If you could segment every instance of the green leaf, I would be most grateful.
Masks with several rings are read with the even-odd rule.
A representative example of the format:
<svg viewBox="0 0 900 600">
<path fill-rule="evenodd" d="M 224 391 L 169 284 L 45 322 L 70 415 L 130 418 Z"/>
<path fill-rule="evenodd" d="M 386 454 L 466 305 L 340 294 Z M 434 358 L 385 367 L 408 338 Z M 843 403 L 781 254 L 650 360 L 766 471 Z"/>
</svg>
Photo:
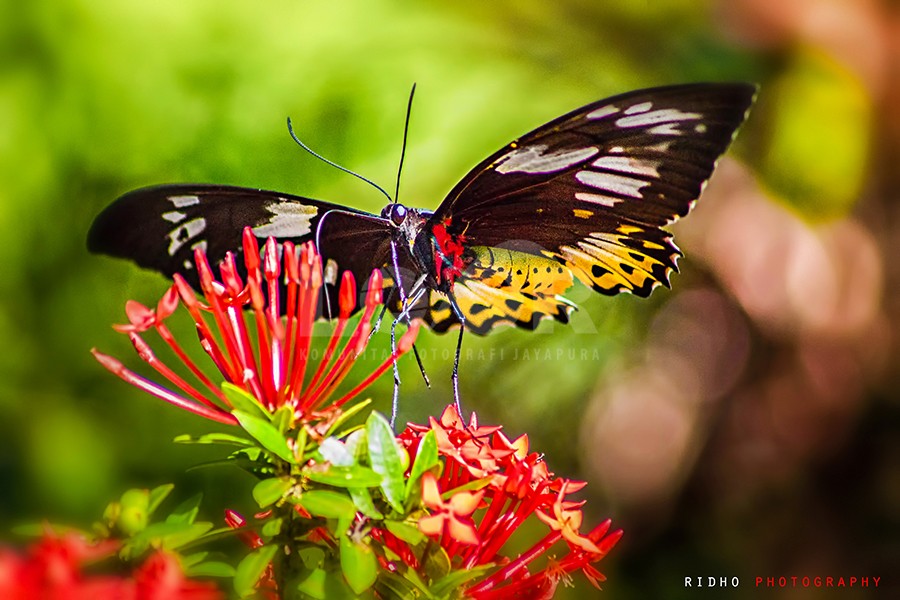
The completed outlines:
<svg viewBox="0 0 900 600">
<path fill-rule="evenodd" d="M 151 490 L 149 496 L 148 513 L 152 515 L 174 488 L 174 484 L 163 484 Z"/>
<path fill-rule="evenodd" d="M 348 451 L 354 458 L 354 463 L 359 463 L 363 462 L 368 453 L 366 433 L 365 429 L 357 429 L 348 435 L 345 440 L 344 444 Z"/>
<path fill-rule="evenodd" d="M 287 405 L 283 405 L 276 410 L 271 419 L 272 424 L 277 428 L 279 432 L 284 433 L 289 429 L 293 418 L 293 408 Z"/>
<path fill-rule="evenodd" d="M 319 568 L 323 565 L 326 555 L 325 548 L 318 546 L 305 546 L 307 547 L 302 547 L 296 552 L 302 562 L 306 570 L 313 570 Z"/>
<path fill-rule="evenodd" d="M 403 505 L 405 485 L 404 478 L 403 451 L 397 443 L 394 433 L 386 419 L 377 412 L 372 412 L 367 420 L 366 427 L 369 455 L 372 468 L 375 472 L 382 476 L 381 488 L 386 500 L 397 512 L 403 512 Z"/>
<path fill-rule="evenodd" d="M 331 435 L 341 426 L 363 409 L 372 403 L 372 399 L 368 399 L 361 401 L 346 409 L 336 421 L 332 425 L 326 433 L 327 435 Z M 346 436 L 348 432 L 343 432 L 341 435 L 337 436 L 342 438 Z"/>
<path fill-rule="evenodd" d="M 190 444 L 211 444 L 234 445 L 244 447 L 253 445 L 253 442 L 246 438 L 225 433 L 214 432 L 196 437 L 191 436 L 187 434 L 177 436 L 174 440 L 175 443 Z"/>
<path fill-rule="evenodd" d="M 347 488 L 351 498 L 356 506 L 357 510 L 366 516 L 373 519 L 383 519 L 384 515 L 377 509 L 368 488 L 362 487 L 358 488 L 354 487 Z"/>
<path fill-rule="evenodd" d="M 233 411 L 240 411 L 269 422 L 271 421 L 271 415 L 261 403 L 254 397 L 242 389 L 228 382 L 222 384 L 223 393 L 231 404 Z"/>
<path fill-rule="evenodd" d="M 269 518 L 264 521 L 260 531 L 262 536 L 269 539 L 273 538 L 281 532 L 283 524 L 283 518 Z"/>
<path fill-rule="evenodd" d="M 386 520 L 384 524 L 388 531 L 401 540 L 406 542 L 411 546 L 415 546 L 426 540 L 426 537 L 417 527 L 406 522 L 391 520 Z"/>
<path fill-rule="evenodd" d="M 327 600 L 326 590 L 328 577 L 327 572 L 323 569 L 313 569 L 307 577 L 297 585 L 297 590 L 303 594 L 315 600 Z"/>
<path fill-rule="evenodd" d="M 317 568 L 312 570 L 307 577 L 296 586 L 296 590 L 300 592 L 303 596 L 317 600 L 348 599 L 358 596 L 352 592 L 344 578 L 337 572 Z M 295 596 L 291 595 L 287 597 L 293 598 Z"/>
<path fill-rule="evenodd" d="M 206 561 L 185 569 L 185 575 L 191 578 L 204 577 L 234 577 L 236 572 L 235 568 L 231 565 L 220 561 Z"/>
<path fill-rule="evenodd" d="M 190 524 L 194 522 L 199 513 L 199 509 L 202 498 L 202 494 L 198 493 L 185 500 L 180 504 L 166 517 L 165 522 L 171 524 Z"/>
<path fill-rule="evenodd" d="M 199 522 L 191 524 L 180 522 L 161 522 L 152 524 L 136 535 L 131 538 L 123 548 L 123 557 L 132 558 L 142 553 L 150 547 L 161 547 L 165 549 L 177 549 L 202 537 L 214 527 L 208 522 Z"/>
<path fill-rule="evenodd" d="M 266 545 L 250 553 L 240 561 L 234 575 L 234 588 L 242 598 L 248 597 L 255 593 L 255 586 L 260 577 L 263 573 L 274 557 L 278 547 L 274 545 Z"/>
<path fill-rule="evenodd" d="M 341 567 L 344 577 L 351 588 L 358 596 L 373 585 L 377 576 L 377 563 L 375 555 L 371 548 L 363 543 L 356 543 L 346 535 L 340 535 L 340 557 Z"/>
<path fill-rule="evenodd" d="M 415 489 L 419 480 L 424 473 L 436 467 L 440 466 L 436 437 L 434 431 L 430 430 L 421 438 L 416 456 L 411 469 L 410 475 L 406 483 L 404 498 L 404 502 L 408 500 Z"/>
<path fill-rule="evenodd" d="M 451 573 L 452 564 L 447 553 L 443 548 L 436 544 L 430 544 L 422 558 L 422 570 L 432 583 L 442 578 Z"/>
<path fill-rule="evenodd" d="M 342 523 L 347 525 L 339 529 L 341 532 L 345 531 L 355 516 L 356 508 L 352 500 L 346 494 L 328 490 L 313 490 L 305 492 L 293 501 L 305 508 L 311 515 L 332 519 L 337 519 Z"/>
<path fill-rule="evenodd" d="M 198 493 L 181 502 L 166 518 L 164 522 L 174 524 L 178 523 L 189 524 L 193 523 L 198 515 L 202 498 L 202 494 Z"/>
<path fill-rule="evenodd" d="M 283 476 L 281 477 L 265 479 L 258 482 L 254 487 L 252 491 L 252 496 L 262 509 L 280 500 L 295 484 L 294 480 L 289 476 Z"/>
<path fill-rule="evenodd" d="M 296 446 L 300 455 L 298 462 L 302 464 L 302 463 L 306 461 L 305 456 L 308 439 L 308 434 L 306 428 L 300 428 L 299 432 L 297 433 Z"/>
<path fill-rule="evenodd" d="M 180 558 L 180 563 L 183 568 L 187 568 L 202 563 L 206 559 L 210 552 L 203 551 L 199 551 L 188 555 L 182 555 Z"/>
<path fill-rule="evenodd" d="M 430 587 L 431 592 L 436 596 L 444 596 L 458 589 L 468 582 L 487 574 L 495 567 L 492 563 L 487 565 L 482 565 L 466 570 L 454 570 L 444 577 L 432 583 Z"/>
<path fill-rule="evenodd" d="M 287 440 L 269 421 L 258 418 L 248 413 L 235 409 L 232 413 L 238 420 L 244 430 L 260 443 L 263 447 L 289 463 L 295 463 L 295 459 L 287 444 Z"/>
<path fill-rule="evenodd" d="M 361 466 L 342 467 L 336 466 L 330 466 L 326 468 L 317 467 L 303 470 L 302 474 L 312 481 L 338 487 L 361 487 L 366 488 L 379 486 L 383 480 L 382 476 L 371 469 Z"/>
<path fill-rule="evenodd" d="M 384 571 L 380 573 L 375 585 L 375 589 L 378 593 L 379 597 L 400 600 L 417 600 L 420 598 L 435 598 L 424 585 L 417 585 L 421 581 L 415 581 L 395 573 Z"/>
</svg>

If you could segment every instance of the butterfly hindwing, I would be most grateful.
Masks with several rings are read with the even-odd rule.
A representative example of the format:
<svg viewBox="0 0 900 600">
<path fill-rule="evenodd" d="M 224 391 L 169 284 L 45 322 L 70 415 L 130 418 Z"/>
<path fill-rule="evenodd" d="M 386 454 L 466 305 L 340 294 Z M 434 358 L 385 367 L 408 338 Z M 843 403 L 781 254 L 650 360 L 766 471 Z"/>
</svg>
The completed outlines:
<svg viewBox="0 0 900 600">
<path fill-rule="evenodd" d="M 692 84 L 631 92 L 582 107 L 541 127 L 506 146 L 473 169 L 446 198 L 432 218 L 465 245 L 503 247 L 554 259 L 570 269 L 574 276 L 601 293 L 612 294 L 627 291 L 646 297 L 659 283 L 667 286 L 679 252 L 668 232 L 659 228 L 688 214 L 720 157 L 726 150 L 753 101 L 756 87 L 745 84 Z"/>
<path fill-rule="evenodd" d="M 486 334 L 498 323 L 512 323 L 526 329 L 534 329 L 543 317 L 550 317 L 565 323 L 575 306 L 560 295 L 573 284 L 571 270 L 555 260 L 503 248 L 475 247 L 468 250 L 469 264 L 453 285 L 453 298 L 465 318 L 468 330 L 480 335 Z M 458 322 L 447 296 L 436 291 L 430 291 L 428 295 L 412 313 L 421 318 L 436 332 L 445 332 Z"/>
</svg>

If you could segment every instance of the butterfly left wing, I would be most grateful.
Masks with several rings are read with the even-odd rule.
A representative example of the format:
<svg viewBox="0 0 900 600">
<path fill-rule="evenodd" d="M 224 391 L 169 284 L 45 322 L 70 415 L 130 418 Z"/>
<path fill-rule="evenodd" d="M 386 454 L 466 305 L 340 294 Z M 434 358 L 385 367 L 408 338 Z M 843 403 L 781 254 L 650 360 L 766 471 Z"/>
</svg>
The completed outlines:
<svg viewBox="0 0 900 600">
<path fill-rule="evenodd" d="M 320 305 L 319 314 L 326 317 L 335 314 L 338 300 L 337 293 L 342 271 L 351 271 L 358 284 L 360 298 L 364 298 L 364 286 L 373 269 L 384 267 L 389 258 L 391 234 L 388 224 L 377 216 L 327 202 L 270 191 L 231 186 L 200 184 L 177 184 L 146 187 L 125 194 L 101 212 L 95 220 L 88 235 L 89 251 L 130 259 L 142 267 L 155 270 L 169 277 L 178 272 L 195 288 L 199 288 L 198 275 L 193 265 L 194 249 L 203 249 L 212 266 L 218 265 L 228 251 L 236 254 L 241 268 L 242 228 L 249 226 L 262 243 L 271 235 L 279 242 L 290 241 L 297 245 L 315 239 L 318 231 L 320 249 L 325 265 L 327 300 Z"/>
<path fill-rule="evenodd" d="M 562 320 L 569 310 L 559 312 L 555 293 L 572 275 L 599 292 L 611 295 L 626 291 L 645 297 L 658 285 L 667 285 L 680 253 L 668 232 L 660 228 L 688 214 L 751 106 L 757 88 L 747 84 L 692 84 L 636 91 L 587 105 L 548 123 L 504 147 L 472 170 L 451 192 L 432 217 L 431 227 L 442 227 L 452 241 L 483 256 L 483 248 L 497 248 L 554 261 L 570 271 L 563 274 L 546 273 L 530 282 L 522 279 L 520 289 L 504 289 L 485 281 L 475 264 L 494 268 L 474 260 L 455 282 L 454 293 L 470 299 L 466 320 L 489 309 L 493 322 L 508 321 L 531 328 L 542 314 Z M 526 319 L 503 307 L 509 299 L 517 307 L 512 291 L 524 294 L 535 313 Z M 440 318 L 447 314 L 436 296 L 428 317 L 439 324 L 455 322 L 455 317 Z M 480 282 L 503 294 L 498 297 L 472 291 L 481 288 Z"/>
</svg>

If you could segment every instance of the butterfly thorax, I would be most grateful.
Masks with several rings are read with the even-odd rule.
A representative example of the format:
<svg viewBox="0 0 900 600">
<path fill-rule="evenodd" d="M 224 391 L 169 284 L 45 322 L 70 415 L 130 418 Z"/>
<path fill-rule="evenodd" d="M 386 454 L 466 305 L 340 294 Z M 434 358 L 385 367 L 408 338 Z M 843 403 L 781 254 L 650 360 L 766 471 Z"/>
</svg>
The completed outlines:
<svg viewBox="0 0 900 600">
<path fill-rule="evenodd" d="M 464 236 L 451 234 L 448 230 L 449 223 L 441 222 L 433 223 L 431 212 L 394 203 L 385 207 L 382 211 L 382 217 L 389 220 L 394 227 L 393 236 L 398 246 L 408 251 L 420 274 L 425 274 L 425 282 L 428 287 L 447 293 L 465 268 L 471 261 L 471 257 L 465 257 Z"/>
</svg>

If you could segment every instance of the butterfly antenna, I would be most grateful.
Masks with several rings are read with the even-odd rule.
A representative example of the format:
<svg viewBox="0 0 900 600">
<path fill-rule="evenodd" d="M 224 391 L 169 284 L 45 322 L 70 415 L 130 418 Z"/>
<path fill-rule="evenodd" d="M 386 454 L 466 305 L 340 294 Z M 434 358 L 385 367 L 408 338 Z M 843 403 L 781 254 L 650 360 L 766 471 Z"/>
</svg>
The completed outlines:
<svg viewBox="0 0 900 600">
<path fill-rule="evenodd" d="M 383 194 L 387 199 L 390 204 L 395 202 L 386 191 L 380 186 L 371 180 L 328 159 L 322 156 L 314 151 L 298 138 L 294 131 L 290 117 L 287 117 L 287 123 L 288 131 L 293 140 L 303 149 L 313 156 L 329 165 L 355 177 L 369 184 Z"/>
<path fill-rule="evenodd" d="M 398 202 L 400 181 L 407 145 L 408 135 L 411 113 L 411 109 L 416 88 L 416 84 L 414 82 L 409 95 L 406 115 L 401 152 L 396 181 L 394 203 Z"/>
</svg>

